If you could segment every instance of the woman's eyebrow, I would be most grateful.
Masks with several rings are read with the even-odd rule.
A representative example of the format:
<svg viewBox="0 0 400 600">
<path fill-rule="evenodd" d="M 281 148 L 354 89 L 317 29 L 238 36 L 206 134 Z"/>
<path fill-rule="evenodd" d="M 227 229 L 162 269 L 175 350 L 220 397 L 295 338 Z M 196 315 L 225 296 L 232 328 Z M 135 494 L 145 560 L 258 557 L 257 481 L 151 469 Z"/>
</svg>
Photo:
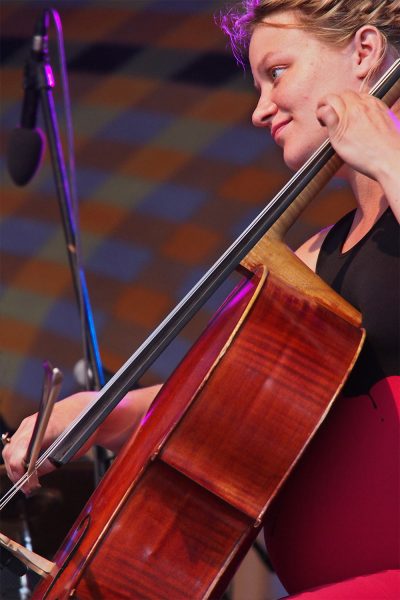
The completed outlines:
<svg viewBox="0 0 400 600">
<path fill-rule="evenodd" d="M 278 57 L 280 53 L 276 51 L 267 51 L 260 59 L 257 63 L 255 67 L 255 73 L 261 73 L 263 69 L 264 69 L 266 64 L 269 64 Z"/>
<path fill-rule="evenodd" d="M 275 51 L 267 51 L 262 57 L 259 62 L 259 65 L 262 65 L 266 63 L 266 62 L 270 62 L 276 55 L 279 55 L 279 52 Z"/>
</svg>

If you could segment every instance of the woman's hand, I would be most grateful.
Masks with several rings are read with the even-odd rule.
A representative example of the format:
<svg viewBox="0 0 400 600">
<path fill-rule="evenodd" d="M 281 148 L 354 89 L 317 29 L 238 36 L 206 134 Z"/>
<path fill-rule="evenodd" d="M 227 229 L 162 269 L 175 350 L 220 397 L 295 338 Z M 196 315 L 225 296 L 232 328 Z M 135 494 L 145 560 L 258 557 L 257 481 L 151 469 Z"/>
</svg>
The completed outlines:
<svg viewBox="0 0 400 600">
<path fill-rule="evenodd" d="M 82 456 L 95 444 L 104 446 L 116 453 L 133 432 L 137 429 L 142 418 L 161 386 L 157 385 L 132 391 L 127 394 L 80 450 L 76 457 Z M 95 398 L 100 392 L 82 392 L 55 403 L 53 411 L 44 438 L 42 448 L 46 449 L 57 439 L 70 424 Z M 26 468 L 24 463 L 36 418 L 35 414 L 23 420 L 18 429 L 6 445 L 3 451 L 3 457 L 9 478 L 15 483 L 25 474 Z M 37 478 L 34 474 L 23 488 L 24 493 L 28 494 L 40 485 Z M 39 476 L 54 470 L 54 466 L 48 459 L 38 470 Z"/>
<path fill-rule="evenodd" d="M 83 392 L 74 395 L 62 401 L 56 402 L 44 436 L 42 448 L 46 450 L 52 443 L 95 397 L 98 392 Z M 35 414 L 24 419 L 18 429 L 7 444 L 3 450 L 3 457 L 8 476 L 15 483 L 25 474 L 26 470 L 25 461 L 29 444 L 31 438 L 37 415 Z M 33 474 L 22 490 L 27 494 L 32 492 L 35 488 L 39 487 L 39 482 L 36 474 Z M 50 461 L 46 460 L 38 471 L 37 475 L 42 475 L 51 471 L 55 468 Z M 83 455 L 94 442 L 90 439 L 79 454 Z"/>
<path fill-rule="evenodd" d="M 400 163 L 400 119 L 381 101 L 365 93 L 357 93 L 353 91 L 347 91 L 339 95 L 330 94 L 321 99 L 318 105 L 316 115 L 321 124 L 327 127 L 329 137 L 333 147 L 345 163 L 357 171 L 377 181 L 382 184 L 389 172 L 398 173 Z"/>
</svg>

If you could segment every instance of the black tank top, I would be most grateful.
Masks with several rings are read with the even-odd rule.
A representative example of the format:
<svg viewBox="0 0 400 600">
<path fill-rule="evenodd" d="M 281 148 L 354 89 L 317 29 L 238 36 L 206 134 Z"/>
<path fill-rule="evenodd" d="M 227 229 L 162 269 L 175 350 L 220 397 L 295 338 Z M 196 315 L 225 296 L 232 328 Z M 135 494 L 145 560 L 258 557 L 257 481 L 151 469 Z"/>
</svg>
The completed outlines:
<svg viewBox="0 0 400 600">
<path fill-rule="evenodd" d="M 352 225 L 355 211 L 350 212 L 332 227 L 324 241 L 319 254 L 316 270 L 317 274 L 342 296 L 361 312 L 366 335 L 366 341 L 354 368 L 344 388 L 344 393 L 351 396 L 368 393 L 372 385 L 387 376 L 400 374 L 400 279 L 399 256 L 400 245 L 399 226 L 391 210 L 387 209 L 367 234 L 349 251 L 342 253 L 341 249 Z"/>
</svg>

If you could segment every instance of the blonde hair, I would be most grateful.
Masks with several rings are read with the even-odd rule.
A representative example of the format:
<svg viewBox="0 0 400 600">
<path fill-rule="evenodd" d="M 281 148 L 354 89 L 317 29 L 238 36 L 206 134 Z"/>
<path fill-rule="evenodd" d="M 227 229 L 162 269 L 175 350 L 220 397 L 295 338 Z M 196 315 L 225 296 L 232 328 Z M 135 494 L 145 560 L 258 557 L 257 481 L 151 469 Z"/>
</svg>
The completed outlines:
<svg viewBox="0 0 400 600">
<path fill-rule="evenodd" d="M 262 22 L 266 22 L 269 15 L 278 11 L 295 11 L 299 22 L 298 27 L 312 33 L 323 41 L 337 45 L 343 45 L 349 41 L 360 27 L 364 25 L 371 25 L 376 27 L 382 35 L 383 45 L 382 60 L 387 50 L 389 45 L 396 55 L 400 55 L 400 0 L 244 0 L 220 16 L 220 25 L 224 32 L 229 36 L 233 52 L 238 62 L 242 63 L 247 52 L 251 35 L 256 25 Z"/>
</svg>

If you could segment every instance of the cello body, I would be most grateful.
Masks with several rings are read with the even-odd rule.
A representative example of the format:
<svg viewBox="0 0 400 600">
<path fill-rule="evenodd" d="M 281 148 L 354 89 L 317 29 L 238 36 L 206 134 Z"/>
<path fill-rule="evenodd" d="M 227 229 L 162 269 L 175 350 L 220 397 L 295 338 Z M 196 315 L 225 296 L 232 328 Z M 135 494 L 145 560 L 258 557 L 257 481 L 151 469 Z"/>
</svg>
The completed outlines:
<svg viewBox="0 0 400 600">
<path fill-rule="evenodd" d="M 258 534 L 269 506 L 328 412 L 359 352 L 365 334 L 360 326 L 360 315 L 293 256 L 283 244 L 264 239 L 242 263 L 247 275 L 220 308 L 205 331 L 158 394 L 137 432 L 122 450 L 87 504 L 55 558 L 56 569 L 36 587 L 33 599 L 140 599 L 165 600 L 220 598 L 241 560 Z M 266 268 L 259 256 L 268 251 L 270 264 Z"/>
</svg>

